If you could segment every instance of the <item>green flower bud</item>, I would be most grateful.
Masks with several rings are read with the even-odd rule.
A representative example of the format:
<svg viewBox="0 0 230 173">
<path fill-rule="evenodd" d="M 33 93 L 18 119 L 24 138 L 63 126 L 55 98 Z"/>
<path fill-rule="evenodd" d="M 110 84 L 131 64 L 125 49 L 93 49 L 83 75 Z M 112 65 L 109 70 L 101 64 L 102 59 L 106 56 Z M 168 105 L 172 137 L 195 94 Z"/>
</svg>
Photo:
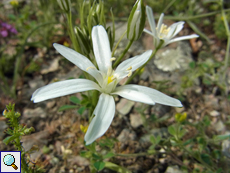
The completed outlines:
<svg viewBox="0 0 230 173">
<path fill-rule="evenodd" d="M 89 38 L 90 39 L 88 36 L 89 34 L 85 28 L 82 29 L 82 31 L 79 27 L 75 27 L 74 29 L 76 37 L 77 40 L 80 46 L 81 52 L 82 54 L 87 55 L 91 52 L 89 51 L 92 50 L 91 47 L 90 42 Z"/>
<path fill-rule="evenodd" d="M 132 10 L 128 20 L 127 33 L 127 38 L 130 40 L 134 40 L 132 41 L 139 39 L 140 36 L 143 31 L 145 23 L 145 8 L 143 4 L 142 0 L 137 0 Z"/>
<path fill-rule="evenodd" d="M 69 0 L 57 0 L 58 3 L 61 9 L 65 11 L 67 13 L 70 11 L 71 7 L 71 1 Z"/>
</svg>

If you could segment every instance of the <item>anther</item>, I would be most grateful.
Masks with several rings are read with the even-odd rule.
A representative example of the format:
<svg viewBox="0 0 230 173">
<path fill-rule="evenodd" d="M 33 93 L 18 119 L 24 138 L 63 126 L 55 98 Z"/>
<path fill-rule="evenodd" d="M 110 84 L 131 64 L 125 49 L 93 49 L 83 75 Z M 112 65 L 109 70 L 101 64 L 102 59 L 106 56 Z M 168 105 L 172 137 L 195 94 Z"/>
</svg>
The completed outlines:
<svg viewBox="0 0 230 173">
<path fill-rule="evenodd" d="M 111 62 L 116 60 L 115 56 L 114 58 L 113 56 L 110 60 Z"/>
<path fill-rule="evenodd" d="M 90 69 L 95 69 L 95 67 L 91 66 L 87 68 L 86 71 L 88 71 Z"/>
<path fill-rule="evenodd" d="M 130 67 L 125 70 L 129 71 L 132 70 L 132 66 L 130 66 Z"/>
<path fill-rule="evenodd" d="M 130 70 L 127 76 L 130 77 L 132 75 L 132 71 Z"/>
</svg>

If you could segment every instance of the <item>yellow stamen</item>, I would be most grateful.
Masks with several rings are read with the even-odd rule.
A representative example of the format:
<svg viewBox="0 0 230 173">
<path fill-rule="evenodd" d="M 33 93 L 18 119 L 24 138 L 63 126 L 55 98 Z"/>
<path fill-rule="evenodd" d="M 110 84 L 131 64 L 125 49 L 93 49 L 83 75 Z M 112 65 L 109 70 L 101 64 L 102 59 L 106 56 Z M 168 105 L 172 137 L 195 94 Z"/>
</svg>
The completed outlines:
<svg viewBox="0 0 230 173">
<path fill-rule="evenodd" d="M 114 76 L 109 76 L 108 79 L 108 84 L 112 82 L 114 80 Z"/>
<path fill-rule="evenodd" d="M 167 35 L 170 30 L 171 29 L 166 26 L 168 25 L 162 24 L 160 29 L 160 33 L 158 34 L 160 34 L 160 38 L 162 38 L 166 36 L 167 36 Z"/>
</svg>

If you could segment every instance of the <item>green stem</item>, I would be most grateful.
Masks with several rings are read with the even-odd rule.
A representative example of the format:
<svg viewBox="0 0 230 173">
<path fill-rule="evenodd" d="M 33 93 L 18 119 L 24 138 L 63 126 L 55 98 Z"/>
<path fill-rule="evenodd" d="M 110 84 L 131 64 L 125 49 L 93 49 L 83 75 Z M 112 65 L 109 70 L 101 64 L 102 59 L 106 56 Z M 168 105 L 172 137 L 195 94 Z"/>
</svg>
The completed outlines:
<svg viewBox="0 0 230 173">
<path fill-rule="evenodd" d="M 176 0 L 172 0 L 164 9 L 163 12 L 167 11 L 174 3 Z"/>
<path fill-rule="evenodd" d="M 117 59 L 113 65 L 113 68 L 117 66 L 120 62 L 121 60 L 127 52 L 131 46 L 133 42 L 133 40 L 129 41 L 129 42 L 125 49 L 118 59 Z"/>
<path fill-rule="evenodd" d="M 116 50 L 119 44 L 123 38 L 124 36 L 127 32 L 127 29 L 122 35 L 118 41 L 112 53 L 112 57 L 113 57 Z"/>
<path fill-rule="evenodd" d="M 78 52 L 81 53 L 80 50 L 80 48 L 77 41 L 75 36 L 74 31 L 72 20 L 72 17 L 71 10 L 67 15 L 68 22 L 70 34 L 70 37 L 73 44 L 74 49 Z"/>
<path fill-rule="evenodd" d="M 225 27 L 227 36 L 228 37 L 227 42 L 226 52 L 225 56 L 224 67 L 224 78 L 223 78 L 225 81 L 226 77 L 226 71 L 228 67 L 229 63 L 229 58 L 230 42 L 230 31 L 228 23 L 225 12 L 223 9 L 223 7 L 221 4 L 221 15 L 222 15 Z"/>
<path fill-rule="evenodd" d="M 125 157 L 137 157 L 144 156 L 153 155 L 151 153 L 147 153 L 146 151 L 146 153 L 142 152 L 143 153 L 139 153 L 125 154 L 116 154 L 116 156 Z"/>
<path fill-rule="evenodd" d="M 164 16 L 164 19 L 175 20 L 179 20 L 177 21 L 182 20 L 192 20 L 194 19 L 207 17 L 215 15 L 220 13 L 222 11 L 214 11 L 216 12 L 211 12 L 203 14 L 191 16 Z M 127 18 L 115 18 L 115 20 L 120 21 L 127 21 Z M 230 12 L 230 9 L 225 9 L 227 10 L 222 10 L 225 12 Z M 155 19 L 159 19 L 160 16 L 154 16 Z"/>
</svg>

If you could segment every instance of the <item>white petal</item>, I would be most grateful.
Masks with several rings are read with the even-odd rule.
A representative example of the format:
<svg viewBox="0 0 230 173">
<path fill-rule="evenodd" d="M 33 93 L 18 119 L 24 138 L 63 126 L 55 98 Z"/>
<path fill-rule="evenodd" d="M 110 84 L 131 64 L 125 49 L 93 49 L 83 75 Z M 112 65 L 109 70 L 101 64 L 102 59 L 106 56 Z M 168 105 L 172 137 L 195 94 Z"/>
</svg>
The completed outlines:
<svg viewBox="0 0 230 173">
<path fill-rule="evenodd" d="M 157 35 L 156 32 L 156 26 L 154 17 L 153 13 L 152 8 L 151 8 L 148 6 L 146 6 L 146 10 L 148 21 L 149 22 L 152 33 L 156 36 Z"/>
<path fill-rule="evenodd" d="M 182 21 L 172 24 L 169 28 L 170 28 L 170 30 L 168 34 L 170 38 L 170 39 L 177 35 L 183 28 L 184 22 Z"/>
<path fill-rule="evenodd" d="M 192 35 L 179 37 L 175 38 L 171 40 L 166 44 L 168 44 L 179 41 L 184 40 L 186 40 L 199 37 L 199 35 L 193 34 Z"/>
<path fill-rule="evenodd" d="M 92 120 L 89 126 L 85 136 L 86 145 L 88 145 L 95 141 L 96 139 L 100 137 L 106 132 L 110 125 L 113 119 L 115 112 L 115 103 L 113 97 L 109 95 L 102 93 L 99 98 L 98 103 L 93 113 L 95 116 Z"/>
<path fill-rule="evenodd" d="M 134 71 L 138 68 L 140 67 L 147 62 L 152 53 L 152 50 L 149 50 L 140 55 L 136 56 L 132 58 L 130 58 L 124 61 L 120 64 L 118 66 L 114 73 L 114 77 L 115 76 L 119 77 L 118 81 L 120 79 L 122 79 L 127 76 L 128 72 L 127 69 L 131 67 L 132 67 L 131 71 L 133 72 Z"/>
<path fill-rule="evenodd" d="M 177 107 L 181 107 L 183 106 L 179 100 L 175 99 L 164 94 L 154 89 L 148 87 L 136 85 L 125 85 L 117 88 L 119 88 L 119 90 L 125 90 L 127 87 L 129 90 L 133 90 L 139 92 L 148 96 L 152 99 L 153 102 L 165 105 Z"/>
<path fill-rule="evenodd" d="M 153 33 L 146 29 L 144 29 L 144 33 L 145 32 L 153 36 L 154 37 L 155 37 Z"/>
<path fill-rule="evenodd" d="M 77 66 L 82 70 L 88 73 L 94 77 L 99 83 L 102 81 L 102 77 L 100 73 L 98 71 L 94 65 L 89 59 L 75 51 L 74 50 L 59 44 L 55 43 L 53 45 L 56 50 L 63 56 Z M 87 70 L 88 69 L 90 70 Z"/>
<path fill-rule="evenodd" d="M 133 89 L 133 87 L 129 85 L 123 85 L 125 86 L 120 86 L 116 88 L 114 92 L 110 94 L 115 94 L 130 100 L 143 103 L 147 104 L 154 105 L 155 103 L 149 96 L 144 93 L 140 92 L 137 90 Z"/>
<path fill-rule="evenodd" d="M 94 26 L 92 30 L 92 35 L 93 47 L 94 53 L 99 69 L 106 74 L 108 69 L 111 68 L 111 55 L 110 44 L 107 33 L 104 28 L 105 27 L 101 26 L 97 25 L 99 26 Z"/>
<path fill-rule="evenodd" d="M 163 22 L 164 13 L 163 12 L 160 16 L 159 21 L 158 19 L 157 30 L 159 34 L 160 32 L 161 26 Z"/>
<path fill-rule="evenodd" d="M 35 91 L 32 96 L 31 101 L 35 101 L 33 102 L 35 103 L 50 99 L 67 95 L 79 92 L 91 90 L 100 90 L 99 86 L 94 82 L 86 79 L 72 79 L 70 80 L 62 81 L 53 83 L 46 86 L 40 88 Z"/>
</svg>

